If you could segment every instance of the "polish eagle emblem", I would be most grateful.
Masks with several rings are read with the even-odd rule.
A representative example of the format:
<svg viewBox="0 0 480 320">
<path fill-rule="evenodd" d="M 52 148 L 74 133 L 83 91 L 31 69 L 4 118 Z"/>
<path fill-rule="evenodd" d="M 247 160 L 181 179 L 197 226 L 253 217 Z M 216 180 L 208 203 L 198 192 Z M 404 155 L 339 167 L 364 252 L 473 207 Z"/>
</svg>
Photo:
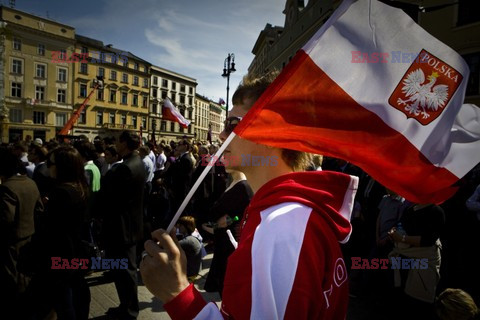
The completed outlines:
<svg viewBox="0 0 480 320">
<path fill-rule="evenodd" d="M 437 111 L 445 106 L 448 100 L 448 85 L 442 84 L 436 84 L 439 74 L 436 72 L 432 72 L 427 78 L 427 83 L 425 80 L 425 75 L 421 68 L 411 71 L 403 81 L 403 86 L 401 89 L 407 99 L 398 98 L 396 103 L 400 106 L 404 106 L 404 110 L 410 114 L 416 116 L 420 116 L 424 119 L 428 119 L 431 111 Z"/>
</svg>

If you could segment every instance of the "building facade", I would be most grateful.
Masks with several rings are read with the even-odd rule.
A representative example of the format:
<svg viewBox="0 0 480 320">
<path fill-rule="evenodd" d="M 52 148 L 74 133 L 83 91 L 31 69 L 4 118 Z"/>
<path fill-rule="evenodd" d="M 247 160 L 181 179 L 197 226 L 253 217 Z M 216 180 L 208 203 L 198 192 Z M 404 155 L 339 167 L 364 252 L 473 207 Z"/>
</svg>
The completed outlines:
<svg viewBox="0 0 480 320">
<path fill-rule="evenodd" d="M 90 140 L 96 137 L 115 136 L 124 129 L 133 130 L 147 140 L 149 125 L 148 127 L 150 80 L 150 63 L 137 57 L 131 53 L 117 49 L 110 45 L 105 45 L 101 41 L 78 35 L 76 39 L 75 52 L 81 57 L 78 62 L 72 63 L 74 68 L 73 93 L 74 110 L 79 109 L 94 88 L 94 80 L 98 77 L 103 78 L 104 84 L 103 89 L 96 90 L 91 96 L 72 131 L 73 135 L 86 135 Z"/>
<path fill-rule="evenodd" d="M 210 127 L 210 103 L 211 101 L 207 98 L 199 94 L 196 94 L 195 105 L 196 105 L 195 112 L 196 113 L 195 118 L 195 136 L 196 140 L 200 141 L 207 144 L 209 125 Z"/>
<path fill-rule="evenodd" d="M 0 37 L 0 50 L 2 54 L 0 65 L 0 133 L 2 142 L 13 142 L 27 137 L 40 138 L 44 141 L 55 137 L 58 128 L 57 123 L 59 115 L 67 114 L 72 112 L 72 65 L 65 63 L 52 63 L 52 55 L 55 51 L 62 58 L 72 55 L 75 44 L 75 31 L 73 27 L 62 24 L 10 8 L 0 7 L 1 16 Z"/>
<path fill-rule="evenodd" d="M 160 141 L 164 140 L 165 142 L 174 141 L 186 137 L 191 139 L 195 138 L 195 99 L 197 83 L 196 79 L 156 66 L 151 66 L 151 81 L 150 100 L 151 106 L 149 115 L 151 126 L 149 132 L 150 140 L 155 134 L 155 140 Z M 185 119 L 189 120 L 190 124 L 188 128 L 181 127 L 179 123 L 162 119 L 162 112 L 163 100 L 168 97 Z"/>
<path fill-rule="evenodd" d="M 224 126 L 224 122 L 226 118 L 226 110 L 218 103 L 210 100 L 209 105 L 209 117 L 210 119 L 209 126 L 211 126 L 212 132 L 212 143 L 216 143 L 218 144 L 222 142 L 219 136 L 223 130 Z"/>
</svg>

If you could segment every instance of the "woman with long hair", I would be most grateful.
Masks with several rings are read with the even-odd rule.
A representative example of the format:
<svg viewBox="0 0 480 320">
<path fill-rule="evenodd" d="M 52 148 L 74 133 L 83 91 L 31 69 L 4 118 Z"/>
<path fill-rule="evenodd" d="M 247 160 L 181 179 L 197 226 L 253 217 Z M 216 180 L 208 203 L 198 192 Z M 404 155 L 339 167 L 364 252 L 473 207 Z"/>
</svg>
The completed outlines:
<svg viewBox="0 0 480 320">
<path fill-rule="evenodd" d="M 87 258 L 82 239 L 88 239 L 84 236 L 86 221 L 86 210 L 88 191 L 85 175 L 83 161 L 77 150 L 69 146 L 61 146 L 50 153 L 47 158 L 47 164 L 51 177 L 56 181 L 48 198 L 46 215 L 39 232 L 39 240 L 41 244 L 41 262 L 40 271 L 37 277 L 37 287 L 41 290 L 37 293 L 43 296 L 42 309 L 48 312 L 53 308 L 57 315 L 57 319 L 88 319 L 90 299 L 90 293 L 85 278 L 85 263 L 81 265 L 80 258 Z M 78 262 L 75 267 L 73 261 Z M 55 258 L 58 262 L 54 264 Z M 64 263 L 66 259 L 68 266 Z"/>
</svg>

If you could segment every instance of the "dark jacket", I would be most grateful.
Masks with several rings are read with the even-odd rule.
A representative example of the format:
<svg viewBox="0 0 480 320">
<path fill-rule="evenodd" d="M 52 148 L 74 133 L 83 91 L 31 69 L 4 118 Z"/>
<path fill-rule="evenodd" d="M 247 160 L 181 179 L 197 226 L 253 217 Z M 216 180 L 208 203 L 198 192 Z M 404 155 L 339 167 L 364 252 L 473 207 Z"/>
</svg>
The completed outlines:
<svg viewBox="0 0 480 320">
<path fill-rule="evenodd" d="M 97 209 L 103 218 L 103 237 L 106 244 L 119 244 L 132 245 L 142 239 L 143 227 L 143 202 L 145 182 L 145 171 L 143 163 L 141 159 L 137 154 L 132 153 L 123 158 L 123 163 L 117 165 L 106 174 L 98 196 L 99 206 Z"/>
</svg>

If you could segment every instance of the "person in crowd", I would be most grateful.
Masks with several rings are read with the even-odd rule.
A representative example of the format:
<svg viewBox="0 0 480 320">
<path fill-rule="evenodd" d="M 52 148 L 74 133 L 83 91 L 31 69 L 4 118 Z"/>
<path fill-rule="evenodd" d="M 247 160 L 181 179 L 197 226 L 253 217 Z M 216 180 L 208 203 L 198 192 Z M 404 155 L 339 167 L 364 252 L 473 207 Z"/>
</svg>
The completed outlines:
<svg viewBox="0 0 480 320">
<path fill-rule="evenodd" d="M 236 136 L 224 152 L 234 158 L 241 158 L 242 154 L 263 157 L 275 157 L 279 160 L 276 166 L 241 166 L 232 162 L 228 164 L 229 168 L 241 171 L 245 174 L 254 194 L 240 225 L 241 233 L 238 247 L 229 258 L 224 283 L 221 312 L 214 303 L 207 304 L 193 286 L 189 285 L 185 272 L 185 263 L 183 251 L 176 240 L 162 229 L 152 233 L 153 239 L 145 243 L 146 252 L 140 269 L 145 286 L 157 297 L 165 303 L 164 308 L 173 319 L 222 319 L 222 315 L 236 319 L 345 319 L 348 305 L 348 286 L 346 270 L 339 243 L 347 241 L 351 230 L 349 217 L 358 179 L 341 173 L 321 171 L 302 172 L 311 161 L 310 155 L 296 151 L 276 148 L 248 141 Z M 272 73 L 258 79 L 245 78 L 232 97 L 233 106 L 220 137 L 224 141 L 272 81 Z"/>
<path fill-rule="evenodd" d="M 89 190 L 86 182 L 83 159 L 75 148 L 68 146 L 61 146 L 49 154 L 47 160 L 47 165 L 50 171 L 50 175 L 55 181 L 55 185 L 50 192 L 47 207 L 46 215 L 41 224 L 35 239 L 35 246 L 39 252 L 39 270 L 32 280 L 34 287 L 34 296 L 36 303 L 36 309 L 48 313 L 52 307 L 57 315 L 57 319 L 88 319 L 90 300 L 90 292 L 85 279 L 85 271 L 80 268 L 70 270 L 55 268 L 52 262 L 54 258 L 70 259 L 77 258 L 86 258 L 86 252 L 83 242 L 86 238 L 86 213 Z"/>
<path fill-rule="evenodd" d="M 186 274 L 189 279 L 189 282 L 193 282 L 197 276 L 201 269 L 201 264 L 203 248 L 202 240 L 197 231 L 194 217 L 190 216 L 182 216 L 178 221 L 176 225 L 177 229 L 177 233 L 180 245 L 184 252 L 186 256 L 187 264 Z"/>
<path fill-rule="evenodd" d="M 24 170 L 23 170 L 22 174 L 26 173 L 29 178 L 33 178 L 33 172 L 35 168 L 34 164 L 28 160 L 28 147 L 25 141 L 19 141 L 15 143 L 14 143 L 12 148 L 12 152 L 21 160 L 24 166 Z"/>
<path fill-rule="evenodd" d="M 394 192 L 392 190 L 386 189 L 386 195 L 382 199 L 379 205 L 379 214 L 377 220 L 376 239 L 379 257 L 384 258 L 388 255 L 393 248 L 393 244 L 389 235 L 389 231 L 398 224 L 404 209 L 404 205 L 405 199 Z"/>
<path fill-rule="evenodd" d="M 123 162 L 122 158 L 121 157 L 118 153 L 116 149 L 115 145 L 110 145 L 106 147 L 105 152 L 105 158 L 108 168 L 107 172 L 113 168 L 118 164 Z"/>
<path fill-rule="evenodd" d="M 137 288 L 137 255 L 136 244 L 143 239 L 143 202 L 146 177 L 144 165 L 136 151 L 140 145 L 140 137 L 131 131 L 122 131 L 116 143 L 116 150 L 124 161 L 116 165 L 108 171 L 98 197 L 98 203 L 96 207 L 99 216 L 103 218 L 102 236 L 106 257 L 114 259 L 128 259 L 128 269 L 112 270 L 112 277 L 114 281 L 120 302 L 120 306 L 108 309 L 107 314 L 122 319 L 136 319 L 139 312 L 139 306 Z"/>
<path fill-rule="evenodd" d="M 447 288 L 438 296 L 435 302 L 435 309 L 436 313 L 440 320 L 476 320 L 480 319 L 480 310 L 475 303 L 472 297 L 466 292 L 460 289 Z"/>
<path fill-rule="evenodd" d="M 150 193 L 152 188 L 152 182 L 154 174 L 154 163 L 149 156 L 150 150 L 148 146 L 144 145 L 139 147 L 138 150 L 140 157 L 141 158 L 145 168 L 146 176 L 146 193 L 147 197 Z"/>
<path fill-rule="evenodd" d="M 183 139 L 176 145 L 175 152 L 176 159 L 165 174 L 165 181 L 170 190 L 172 208 L 175 212 L 179 208 L 189 189 L 191 182 L 191 178 L 194 166 L 193 158 L 190 153 L 191 142 L 187 139 Z"/>
<path fill-rule="evenodd" d="M 145 146 L 147 146 L 149 151 L 148 154 L 149 159 L 151 160 L 154 165 L 156 162 L 156 157 L 155 152 L 156 148 L 153 142 L 147 142 Z"/>
<path fill-rule="evenodd" d="M 97 156 L 95 160 L 94 159 L 94 163 L 98 168 L 100 170 L 101 176 L 104 176 L 108 169 L 108 165 L 105 158 L 105 148 L 106 146 L 104 140 L 97 136 L 94 140 L 94 145 Z"/>
<path fill-rule="evenodd" d="M 33 144 L 29 147 L 28 156 L 29 161 L 35 164 L 35 167 L 32 178 L 36 183 L 42 197 L 43 199 L 48 198 L 48 193 L 52 186 L 53 182 L 50 176 L 49 170 L 46 161 L 48 152 L 47 149 L 42 146 L 35 144 Z"/>
<path fill-rule="evenodd" d="M 480 185 L 478 185 L 473 193 L 467 200 L 465 204 L 468 210 L 472 211 L 476 216 L 477 220 L 480 221 Z"/>
<path fill-rule="evenodd" d="M 101 178 L 101 174 L 99 169 L 94 163 L 97 159 L 99 157 L 93 144 L 87 140 L 78 140 L 73 146 L 78 150 L 84 161 L 86 180 L 91 192 L 98 192 L 100 189 Z"/>
<path fill-rule="evenodd" d="M 397 308 L 403 308 L 401 312 L 415 309 L 417 315 L 422 318 L 431 318 L 433 311 L 433 305 L 436 295 L 437 286 L 440 279 L 441 246 L 440 235 L 445 225 L 445 214 L 443 209 L 437 205 L 433 204 L 412 204 L 406 208 L 400 220 L 401 225 L 392 228 L 388 233 L 394 243 L 395 247 L 388 256 L 393 258 L 398 257 L 402 259 L 416 258 L 414 259 L 425 259 L 428 265 L 424 268 L 394 269 L 395 274 L 394 283 L 395 287 L 402 288 L 404 293 L 400 293 L 400 298 L 395 300 L 398 304 Z"/>
<path fill-rule="evenodd" d="M 210 221 L 214 221 L 214 226 L 210 227 L 206 224 L 202 225 L 203 230 L 214 234 L 214 253 L 209 272 L 204 287 L 207 292 L 217 292 L 222 296 L 223 286 L 223 282 L 226 270 L 228 258 L 236 248 L 230 239 L 232 235 L 237 243 L 239 239 L 239 232 L 240 222 L 243 217 L 243 214 L 253 196 L 253 192 L 248 183 L 245 176 L 242 172 L 236 170 L 226 169 L 231 176 L 232 181 L 221 197 L 216 201 L 211 209 L 210 216 Z"/>
<path fill-rule="evenodd" d="M 25 312 L 26 290 L 31 278 L 18 268 L 19 260 L 22 250 L 30 241 L 35 231 L 34 216 L 43 211 L 43 205 L 40 199 L 40 193 L 35 183 L 25 175 L 18 174 L 24 170 L 22 162 L 5 147 L 0 147 L 0 243 L 0 293 L 0 308 L 2 315 L 5 319 L 22 318 Z"/>
<path fill-rule="evenodd" d="M 165 165 L 167 160 L 166 157 L 164 150 L 164 146 L 162 145 L 158 145 L 157 148 L 159 153 L 156 159 L 155 166 L 156 164 L 156 171 L 160 171 L 161 173 L 164 169 L 165 171 Z"/>
</svg>

